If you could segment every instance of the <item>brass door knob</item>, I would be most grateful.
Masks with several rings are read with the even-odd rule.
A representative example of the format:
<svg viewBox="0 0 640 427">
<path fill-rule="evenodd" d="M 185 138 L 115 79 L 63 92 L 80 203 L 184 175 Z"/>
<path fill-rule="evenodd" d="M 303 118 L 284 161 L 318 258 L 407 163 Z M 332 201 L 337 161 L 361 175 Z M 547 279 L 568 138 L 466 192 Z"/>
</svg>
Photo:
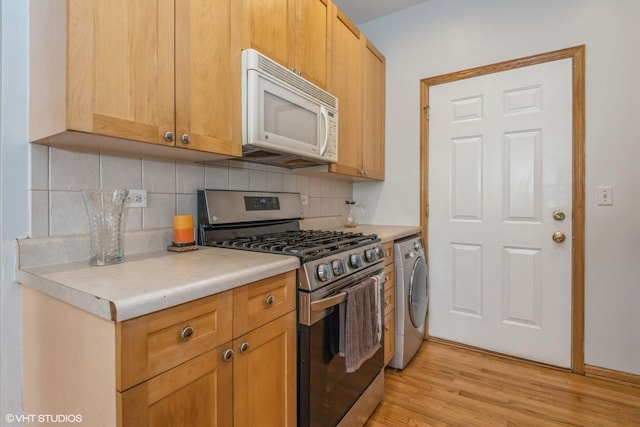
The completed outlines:
<svg viewBox="0 0 640 427">
<path fill-rule="evenodd" d="M 553 219 L 557 221 L 563 221 L 565 218 L 565 213 L 561 211 L 557 210 L 553 212 Z"/>
<path fill-rule="evenodd" d="M 559 231 L 558 231 L 554 233 L 553 234 L 552 238 L 554 242 L 559 243 L 565 242 L 566 236 L 563 232 Z"/>
</svg>

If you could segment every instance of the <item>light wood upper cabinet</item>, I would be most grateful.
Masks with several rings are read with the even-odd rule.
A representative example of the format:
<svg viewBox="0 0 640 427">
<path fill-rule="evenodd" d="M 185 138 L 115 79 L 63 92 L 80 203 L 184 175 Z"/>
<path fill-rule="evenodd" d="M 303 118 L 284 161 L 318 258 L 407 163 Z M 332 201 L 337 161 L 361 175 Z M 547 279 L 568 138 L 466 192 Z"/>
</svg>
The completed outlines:
<svg viewBox="0 0 640 427">
<path fill-rule="evenodd" d="M 303 77 L 320 87 L 326 89 L 328 84 L 328 76 L 331 63 L 331 59 L 329 46 L 332 28 L 331 0 L 297 0 L 296 7 L 296 17 L 297 22 L 294 52 L 295 52 L 295 68 L 302 73 Z"/>
<path fill-rule="evenodd" d="M 301 74 L 306 79 L 320 87 L 326 88 L 330 59 L 328 46 L 331 29 L 331 0 L 243 0 L 242 49 L 253 48 L 289 69 Z"/>
<path fill-rule="evenodd" d="M 175 34 L 176 46 L 176 60 L 175 64 L 176 80 L 176 105 L 175 109 L 176 125 L 176 145 L 184 145 L 183 135 L 191 141 L 184 147 L 202 151 L 208 151 L 237 156 L 241 155 L 241 51 L 240 47 L 241 33 L 238 23 L 241 19 L 241 7 L 239 0 L 190 0 L 188 1 L 176 1 L 176 30 Z"/>
<path fill-rule="evenodd" d="M 332 64 L 329 91 L 339 98 L 338 136 L 338 163 L 329 166 L 332 172 L 354 176 L 360 176 L 361 166 L 362 131 L 361 127 L 362 101 L 362 56 L 361 35 L 358 29 L 339 8 L 333 6 L 333 34 L 331 46 L 332 54 Z"/>
<path fill-rule="evenodd" d="M 339 8 L 334 6 L 333 18 L 331 74 L 329 90 L 339 98 L 339 143 L 338 163 L 329 167 L 331 172 L 354 177 L 384 180 L 384 118 L 385 58 L 358 29 Z"/>
<path fill-rule="evenodd" d="M 363 88 L 362 117 L 362 141 L 363 147 L 362 154 L 362 168 L 366 178 L 383 180 L 385 171 L 385 58 L 368 39 L 363 38 L 363 49 L 364 53 L 362 82 Z"/>
<path fill-rule="evenodd" d="M 240 5 L 235 0 L 191 0 L 187 2 L 171 0 L 140 1 L 112 0 L 69 0 L 67 15 L 68 42 L 67 73 L 67 129 L 169 146 L 175 146 L 228 155 L 241 155 L 240 76 L 240 33 L 235 24 L 240 18 Z"/>
</svg>

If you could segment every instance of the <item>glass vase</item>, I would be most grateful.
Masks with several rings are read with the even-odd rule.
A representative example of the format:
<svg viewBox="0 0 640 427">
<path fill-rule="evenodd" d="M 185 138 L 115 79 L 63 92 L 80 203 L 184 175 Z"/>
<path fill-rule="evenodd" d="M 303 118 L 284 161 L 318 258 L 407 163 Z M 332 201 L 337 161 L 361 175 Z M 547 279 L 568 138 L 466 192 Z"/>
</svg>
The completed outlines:
<svg viewBox="0 0 640 427">
<path fill-rule="evenodd" d="M 86 207 L 89 219 L 90 236 L 89 253 L 89 264 L 95 266 L 116 264 L 124 261 L 124 227 L 123 222 L 124 206 L 129 190 L 121 189 L 115 190 L 82 190 L 82 194 Z"/>
</svg>

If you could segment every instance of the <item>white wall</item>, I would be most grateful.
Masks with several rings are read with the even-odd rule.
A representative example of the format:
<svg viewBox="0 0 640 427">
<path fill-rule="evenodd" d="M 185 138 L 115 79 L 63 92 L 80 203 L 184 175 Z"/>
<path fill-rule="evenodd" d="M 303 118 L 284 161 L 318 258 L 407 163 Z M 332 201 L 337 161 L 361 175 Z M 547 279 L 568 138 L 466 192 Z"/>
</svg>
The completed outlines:
<svg viewBox="0 0 640 427">
<path fill-rule="evenodd" d="M 419 224 L 419 79 L 582 44 L 586 45 L 586 319 L 585 360 L 587 364 L 640 375 L 640 337 L 636 331 L 640 321 L 640 229 L 638 222 L 640 207 L 640 179 L 636 176 L 640 154 L 640 134 L 637 128 L 640 58 L 638 53 L 640 4 L 637 0 L 429 0 L 416 6 L 363 25 L 362 30 L 386 56 L 387 66 L 386 100 L 386 142 L 387 180 L 381 184 L 358 183 L 354 187 L 354 198 L 366 205 L 373 214 L 372 222 L 388 224 Z M 596 206 L 595 189 L 599 185 L 614 186 L 613 207 Z"/>
<path fill-rule="evenodd" d="M 10 415 L 22 413 L 21 314 L 20 289 L 15 281 L 16 239 L 26 237 L 28 228 L 28 194 L 26 190 L 28 183 L 27 104 L 28 78 L 28 1 L 2 0 L 1 49 L 1 84 L 0 169 L 1 224 L 0 229 L 1 244 L 0 251 L 0 337 L 1 355 L 0 378 L 2 395 L 0 411 L 2 417 L 0 422 L 4 425 Z M 19 425 L 20 423 L 8 423 L 5 425 Z"/>
</svg>

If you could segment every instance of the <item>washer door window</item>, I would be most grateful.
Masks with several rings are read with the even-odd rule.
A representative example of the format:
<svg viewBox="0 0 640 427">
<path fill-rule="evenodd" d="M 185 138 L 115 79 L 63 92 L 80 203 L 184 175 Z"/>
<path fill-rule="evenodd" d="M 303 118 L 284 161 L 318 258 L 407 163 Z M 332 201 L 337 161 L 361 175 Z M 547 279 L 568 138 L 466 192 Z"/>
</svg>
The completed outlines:
<svg viewBox="0 0 640 427">
<path fill-rule="evenodd" d="M 410 284 L 408 305 L 409 309 L 410 320 L 415 328 L 422 328 L 425 321 L 428 304 L 428 299 L 427 268 L 426 263 L 423 257 L 417 258 L 412 270 Z"/>
</svg>

